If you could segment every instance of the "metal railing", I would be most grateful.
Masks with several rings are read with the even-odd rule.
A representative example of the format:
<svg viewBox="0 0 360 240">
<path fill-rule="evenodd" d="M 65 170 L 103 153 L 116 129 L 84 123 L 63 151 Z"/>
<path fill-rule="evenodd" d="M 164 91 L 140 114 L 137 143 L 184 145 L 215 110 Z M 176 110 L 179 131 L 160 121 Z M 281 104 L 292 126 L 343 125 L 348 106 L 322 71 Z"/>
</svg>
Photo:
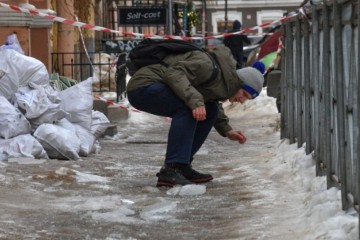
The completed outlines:
<svg viewBox="0 0 360 240">
<path fill-rule="evenodd" d="M 305 144 L 306 154 L 313 154 L 316 164 L 316 176 L 322 175 L 327 177 L 327 187 L 337 187 L 341 189 L 342 199 L 342 208 L 346 210 L 353 207 L 359 212 L 360 190 L 360 158 L 359 124 L 360 114 L 358 107 L 360 103 L 359 42 L 360 31 L 359 24 L 360 0 L 334 0 L 330 1 L 317 1 L 318 3 L 305 11 L 284 22 L 282 26 L 284 33 L 282 56 L 281 101 L 281 138 L 288 138 L 292 144 L 297 142 L 298 148 Z"/>
<path fill-rule="evenodd" d="M 99 52 L 89 52 L 89 56 L 84 52 L 74 52 L 70 53 L 52 53 L 52 73 L 58 73 L 59 75 L 68 77 L 78 81 L 83 81 L 90 77 L 93 77 L 93 92 L 116 92 L 117 102 L 121 98 L 125 91 L 126 83 L 126 68 L 125 64 L 126 56 L 125 52 L 115 54 L 111 54 Z"/>
</svg>

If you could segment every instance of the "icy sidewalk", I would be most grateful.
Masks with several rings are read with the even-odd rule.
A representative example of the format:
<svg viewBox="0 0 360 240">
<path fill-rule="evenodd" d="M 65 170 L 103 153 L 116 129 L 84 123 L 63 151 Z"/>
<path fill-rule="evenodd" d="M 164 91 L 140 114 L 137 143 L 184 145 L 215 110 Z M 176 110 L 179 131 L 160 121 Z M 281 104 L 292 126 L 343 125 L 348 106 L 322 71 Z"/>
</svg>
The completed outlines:
<svg viewBox="0 0 360 240">
<path fill-rule="evenodd" d="M 278 127 L 279 115 L 276 111 L 274 99 L 264 96 L 248 105 L 226 106 L 234 128 L 243 130 L 249 140 L 243 145 L 227 140 L 213 131 L 195 159 L 193 166 L 197 170 L 211 173 L 215 179 L 210 183 L 169 189 L 165 188 L 156 188 L 156 173 L 162 165 L 166 146 L 166 138 L 170 120 L 151 116 L 144 113 L 133 113 L 128 121 L 118 123 L 118 136 L 101 140 L 102 149 L 100 155 L 92 155 L 80 161 L 58 161 L 54 160 L 30 164 L 21 164 L 21 162 L 0 162 L 0 239 L 166 239 L 335 239 L 357 239 L 357 215 L 342 212 L 337 189 L 326 190 L 323 181 L 316 179 L 311 156 L 305 156 L 302 149 L 280 142 Z"/>
</svg>

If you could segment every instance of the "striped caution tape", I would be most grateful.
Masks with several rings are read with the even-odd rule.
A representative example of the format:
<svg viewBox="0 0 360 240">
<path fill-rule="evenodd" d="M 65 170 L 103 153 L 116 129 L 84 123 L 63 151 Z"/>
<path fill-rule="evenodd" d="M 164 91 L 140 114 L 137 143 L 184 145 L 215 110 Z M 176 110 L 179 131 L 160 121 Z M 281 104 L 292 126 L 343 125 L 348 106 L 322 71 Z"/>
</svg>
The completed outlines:
<svg viewBox="0 0 360 240">
<path fill-rule="evenodd" d="M 280 37 L 279 40 L 278 47 L 276 52 L 276 56 L 272 61 L 268 68 L 266 70 L 264 74 L 265 77 L 275 66 L 276 61 L 277 63 L 278 58 L 282 57 L 281 56 L 281 52 L 284 47 L 282 41 L 282 40 Z"/>
<path fill-rule="evenodd" d="M 140 113 L 142 112 L 134 108 L 127 107 L 125 106 L 114 102 L 106 99 L 96 95 L 93 97 L 95 98 L 102 101 L 108 103 L 106 104 L 121 108 L 122 109 L 128 110 L 129 112 L 129 110 L 135 112 Z M 172 118 L 168 117 L 163 117 L 163 121 L 166 123 L 170 123 L 172 120 Z"/>
<path fill-rule="evenodd" d="M 138 110 L 133 108 L 122 105 L 106 99 L 96 95 L 93 97 L 104 102 L 108 104 L 109 105 L 110 105 L 121 108 L 122 109 L 129 110 L 131 111 L 140 113 L 141 111 Z"/>
</svg>

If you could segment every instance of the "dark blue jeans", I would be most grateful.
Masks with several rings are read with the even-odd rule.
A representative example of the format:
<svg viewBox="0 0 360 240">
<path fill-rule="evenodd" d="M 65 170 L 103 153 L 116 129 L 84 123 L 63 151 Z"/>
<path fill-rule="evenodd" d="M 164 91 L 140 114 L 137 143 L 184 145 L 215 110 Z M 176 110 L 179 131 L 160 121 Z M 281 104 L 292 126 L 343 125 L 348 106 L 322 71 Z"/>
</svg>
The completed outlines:
<svg viewBox="0 0 360 240">
<path fill-rule="evenodd" d="M 172 118 L 171 125 L 169 130 L 165 164 L 170 163 L 175 163 L 190 164 L 193 157 L 203 144 L 207 137 L 218 115 L 218 102 L 208 102 L 205 104 L 207 115 L 205 121 L 198 121 L 192 117 L 192 111 L 166 84 L 160 83 L 154 83 L 150 85 L 134 91 L 128 92 L 128 99 L 132 106 L 139 110 L 160 116 L 168 117 Z"/>
</svg>

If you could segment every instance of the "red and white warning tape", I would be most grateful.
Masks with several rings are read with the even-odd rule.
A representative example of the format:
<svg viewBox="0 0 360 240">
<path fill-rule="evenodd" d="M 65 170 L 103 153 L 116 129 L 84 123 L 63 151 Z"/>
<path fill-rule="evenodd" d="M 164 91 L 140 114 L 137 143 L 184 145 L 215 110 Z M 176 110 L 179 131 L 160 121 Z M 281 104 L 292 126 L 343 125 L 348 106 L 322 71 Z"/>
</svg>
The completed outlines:
<svg viewBox="0 0 360 240">
<path fill-rule="evenodd" d="M 140 112 L 140 111 L 134 108 L 129 107 L 122 105 L 118 103 L 116 103 L 112 101 L 106 99 L 96 95 L 93 97 L 95 98 L 102 101 L 108 103 L 106 104 L 121 108 L 122 109 L 129 110 L 135 112 Z"/>
<path fill-rule="evenodd" d="M 279 61 L 278 61 L 280 57 L 281 59 L 281 52 L 284 47 L 283 46 L 282 39 L 280 36 L 278 40 L 279 40 L 278 47 L 276 53 L 276 57 L 274 57 L 274 58 L 269 66 L 266 70 L 264 74 L 265 75 L 273 69 L 274 69 L 276 62 L 278 65 Z"/>
<path fill-rule="evenodd" d="M 88 29 L 96 31 L 106 32 L 119 34 L 121 36 L 130 36 L 140 38 L 153 38 L 176 39 L 188 40 L 195 39 L 193 40 L 199 39 L 206 39 L 204 40 L 224 38 L 234 35 L 242 34 L 246 34 L 252 31 L 267 27 L 274 26 L 278 25 L 279 23 L 287 21 L 289 19 L 294 17 L 294 15 L 281 18 L 272 22 L 265 23 L 260 25 L 244 29 L 240 31 L 236 32 L 212 36 L 198 37 L 188 37 L 182 36 L 164 35 L 164 36 L 149 34 L 145 34 L 129 32 L 122 32 L 103 27 L 85 23 L 48 14 L 35 10 L 27 9 L 16 6 L 3 3 L 0 2 L 0 7 L 19 12 L 27 13 L 38 16 L 58 22 L 68 24 L 82 28 Z"/>
<path fill-rule="evenodd" d="M 122 105 L 106 99 L 99 96 L 96 96 L 95 94 L 94 98 L 98 99 L 105 102 L 109 105 L 117 106 L 118 107 L 122 109 L 129 110 L 135 112 L 140 113 L 142 112 L 138 110 L 133 108 L 127 107 Z M 165 117 L 163 118 L 164 122 L 168 123 L 171 122 L 172 119 L 169 117 Z"/>
</svg>

